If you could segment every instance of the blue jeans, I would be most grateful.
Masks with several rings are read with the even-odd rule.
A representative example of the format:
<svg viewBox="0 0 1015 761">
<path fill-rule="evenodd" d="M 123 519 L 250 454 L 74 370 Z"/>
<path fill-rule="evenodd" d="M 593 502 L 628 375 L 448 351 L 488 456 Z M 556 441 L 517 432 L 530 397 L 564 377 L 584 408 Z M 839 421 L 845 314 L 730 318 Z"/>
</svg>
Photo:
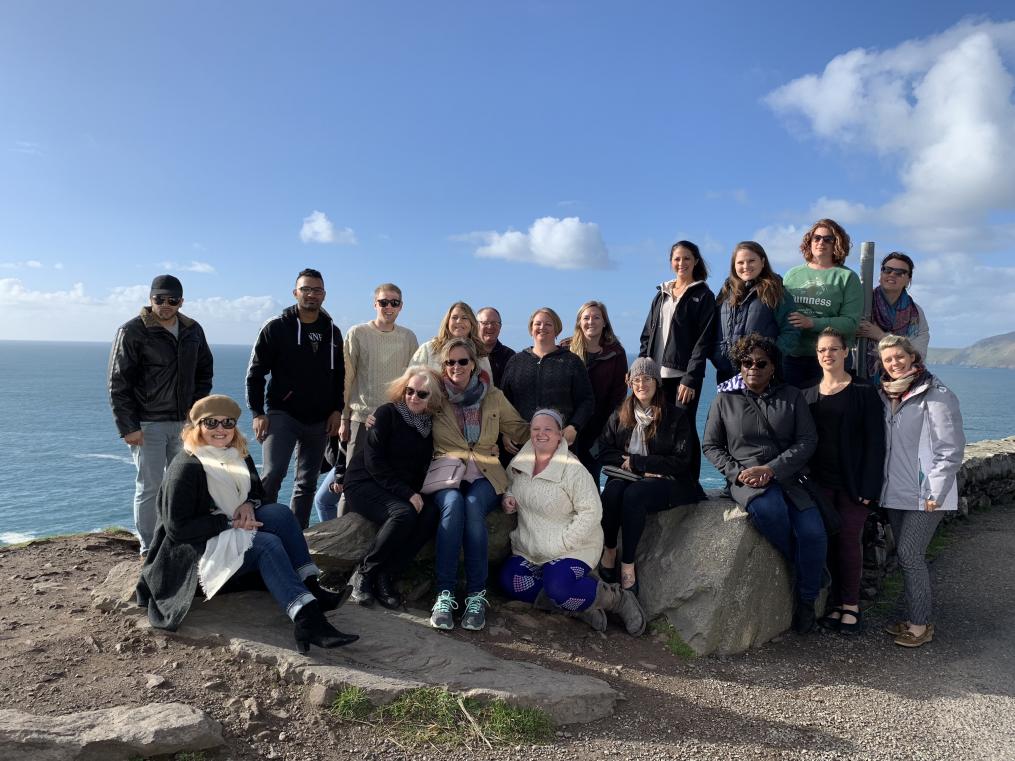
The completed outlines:
<svg viewBox="0 0 1015 761">
<path fill-rule="evenodd" d="M 156 521 L 156 497 L 163 480 L 166 467 L 182 449 L 180 434 L 184 425 L 183 421 L 155 421 L 140 423 L 144 442 L 139 446 L 130 446 L 131 454 L 137 471 L 133 504 L 133 513 L 135 528 L 140 540 L 140 552 L 146 553 L 153 539 Z"/>
<path fill-rule="evenodd" d="M 467 594 L 472 595 L 486 588 L 488 572 L 488 539 L 486 517 L 497 505 L 497 495 L 494 488 L 487 479 L 481 478 L 469 484 L 464 481 L 459 489 L 447 489 L 436 492 L 432 497 L 441 515 L 436 540 L 436 578 L 438 591 L 455 591 L 459 553 L 464 549 L 464 558 Z"/>
<path fill-rule="evenodd" d="M 318 488 L 314 498 L 314 507 L 318 516 L 318 520 L 322 522 L 336 518 L 338 505 L 342 495 L 334 493 L 330 490 L 330 486 L 334 483 L 336 475 L 336 469 L 332 468 L 326 475 L 323 481 Z"/>
<path fill-rule="evenodd" d="M 805 602 L 813 602 L 819 593 L 826 555 L 827 537 L 819 509 L 815 506 L 801 511 L 788 502 L 782 489 L 778 484 L 773 484 L 761 495 L 751 500 L 746 509 L 755 528 L 795 567 L 797 592 L 799 599 Z"/>
<path fill-rule="evenodd" d="M 315 599 L 302 582 L 307 578 L 320 575 L 320 570 L 311 560 L 307 544 L 297 519 L 287 507 L 276 503 L 262 505 L 254 511 L 256 519 L 263 523 L 254 537 L 252 546 L 245 554 L 243 564 L 235 575 L 258 571 L 270 593 L 292 620 L 301 607 Z"/>
</svg>

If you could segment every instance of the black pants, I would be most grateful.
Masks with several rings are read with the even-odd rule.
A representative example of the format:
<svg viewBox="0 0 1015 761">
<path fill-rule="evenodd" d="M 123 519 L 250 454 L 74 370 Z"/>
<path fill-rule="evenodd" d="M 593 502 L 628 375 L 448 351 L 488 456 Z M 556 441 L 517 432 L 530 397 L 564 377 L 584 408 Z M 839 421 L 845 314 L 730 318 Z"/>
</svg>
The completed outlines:
<svg viewBox="0 0 1015 761">
<path fill-rule="evenodd" d="M 638 481 L 629 481 L 617 478 L 612 478 L 607 481 L 601 496 L 603 508 L 602 525 L 604 533 L 604 545 L 608 548 L 616 548 L 618 540 L 618 530 L 623 529 L 623 546 L 621 554 L 621 563 L 634 563 L 637 549 L 648 514 L 661 512 L 681 504 L 696 503 L 699 498 L 696 486 L 688 481 L 657 478 L 645 478 Z"/>
<path fill-rule="evenodd" d="M 395 574 L 399 573 L 409 564 L 419 551 L 435 535 L 438 519 L 438 512 L 432 500 L 425 500 L 423 509 L 418 513 L 411 503 L 371 482 L 360 482 L 345 489 L 346 509 L 357 513 L 380 526 L 373 543 L 361 562 L 359 570 L 362 575 L 369 575 L 377 571 Z"/>
<path fill-rule="evenodd" d="M 698 406 L 701 394 L 700 389 L 696 391 L 694 397 L 688 405 L 677 401 L 677 390 L 680 383 L 680 378 L 662 378 L 662 385 L 663 391 L 667 400 L 679 408 L 684 409 L 689 418 L 691 433 L 691 439 L 688 443 L 688 448 L 691 460 L 689 471 L 690 476 L 696 481 L 700 480 L 701 457 L 701 445 L 696 420 Z"/>
</svg>

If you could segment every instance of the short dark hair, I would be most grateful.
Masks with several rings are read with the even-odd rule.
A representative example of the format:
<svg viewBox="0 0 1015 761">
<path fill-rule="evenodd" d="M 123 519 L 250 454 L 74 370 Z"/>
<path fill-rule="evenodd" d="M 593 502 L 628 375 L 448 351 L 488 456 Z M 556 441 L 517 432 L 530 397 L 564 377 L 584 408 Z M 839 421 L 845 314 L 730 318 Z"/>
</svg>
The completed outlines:
<svg viewBox="0 0 1015 761">
<path fill-rule="evenodd" d="M 729 350 L 729 357 L 734 367 L 740 367 L 742 360 L 750 356 L 753 351 L 760 350 L 772 361 L 775 371 L 775 377 L 781 380 L 782 360 L 782 354 L 773 340 L 757 332 L 753 332 L 736 341 Z"/>
<path fill-rule="evenodd" d="M 708 277 L 708 269 L 701 255 L 699 247 L 695 243 L 685 240 L 680 240 L 672 245 L 670 251 L 670 259 L 677 248 L 680 247 L 684 248 L 691 252 L 695 260 L 695 264 L 692 273 L 692 277 L 697 281 L 705 281 Z"/>
<path fill-rule="evenodd" d="M 881 264 L 882 268 L 890 259 L 897 259 L 906 263 L 909 269 L 909 277 L 912 278 L 914 267 L 913 259 L 907 255 L 901 252 L 893 251 L 883 258 Z"/>
<path fill-rule="evenodd" d="M 298 273 L 296 280 L 298 281 L 300 278 L 305 277 L 317 279 L 321 280 L 323 282 L 323 277 L 320 271 L 312 268 L 306 268 Z"/>
</svg>

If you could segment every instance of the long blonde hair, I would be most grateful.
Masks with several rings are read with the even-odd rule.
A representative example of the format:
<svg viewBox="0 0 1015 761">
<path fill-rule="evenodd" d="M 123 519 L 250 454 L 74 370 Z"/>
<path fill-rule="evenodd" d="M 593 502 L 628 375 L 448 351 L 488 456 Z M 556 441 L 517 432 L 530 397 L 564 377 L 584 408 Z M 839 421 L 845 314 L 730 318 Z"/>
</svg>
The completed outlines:
<svg viewBox="0 0 1015 761">
<path fill-rule="evenodd" d="M 444 316 L 437 334 L 434 338 L 432 344 L 433 353 L 439 355 L 445 345 L 452 337 L 449 326 L 452 313 L 457 307 L 465 312 L 471 321 L 471 325 L 469 337 L 476 347 L 478 356 L 485 356 L 487 352 L 478 332 L 478 320 L 472 308 L 465 301 L 457 301 L 450 306 Z"/>
<path fill-rule="evenodd" d="M 585 362 L 587 358 L 587 346 L 585 337 L 581 327 L 581 318 L 584 311 L 590 308 L 595 308 L 600 311 L 604 323 L 600 346 L 604 347 L 609 344 L 616 343 L 617 339 L 611 324 L 605 303 L 595 300 L 590 300 L 581 305 L 577 312 L 574 330 L 569 347 L 570 351 Z"/>
</svg>

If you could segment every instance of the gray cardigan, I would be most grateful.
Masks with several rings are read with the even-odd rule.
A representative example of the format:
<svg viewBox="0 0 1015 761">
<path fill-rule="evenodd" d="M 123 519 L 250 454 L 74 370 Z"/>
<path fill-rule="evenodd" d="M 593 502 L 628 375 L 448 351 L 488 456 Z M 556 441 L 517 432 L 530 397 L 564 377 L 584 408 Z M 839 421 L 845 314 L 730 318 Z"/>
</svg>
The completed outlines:
<svg viewBox="0 0 1015 761">
<path fill-rule="evenodd" d="M 761 465 L 771 467 L 779 484 L 797 509 L 803 510 L 813 506 L 813 500 L 797 482 L 795 476 L 805 469 L 816 447 L 817 439 L 816 429 L 807 404 L 799 390 L 791 385 L 774 383 L 760 396 L 746 389 L 737 389 L 718 393 L 711 406 L 702 439 L 702 449 L 705 456 L 732 484 L 732 496 L 739 505 L 746 507 L 752 499 L 762 494 L 764 489 L 750 487 L 736 481 L 736 477 L 744 468 Z M 757 402 L 778 437 L 775 442 L 750 398 Z"/>
</svg>

